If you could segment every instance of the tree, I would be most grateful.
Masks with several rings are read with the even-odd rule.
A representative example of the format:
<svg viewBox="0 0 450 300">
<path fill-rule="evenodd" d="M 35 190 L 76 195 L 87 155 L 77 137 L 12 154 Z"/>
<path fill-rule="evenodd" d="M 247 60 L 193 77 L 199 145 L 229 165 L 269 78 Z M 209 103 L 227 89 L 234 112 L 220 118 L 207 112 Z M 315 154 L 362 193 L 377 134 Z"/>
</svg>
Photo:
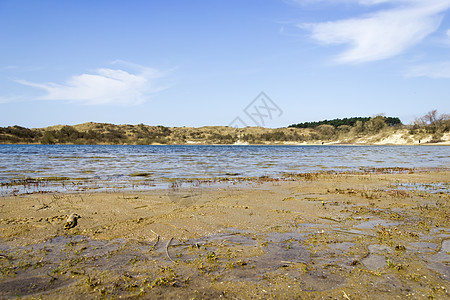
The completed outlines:
<svg viewBox="0 0 450 300">
<path fill-rule="evenodd" d="M 450 116 L 447 114 L 443 114 L 439 115 L 436 110 L 432 110 L 420 118 L 417 118 L 414 122 L 414 129 L 423 129 L 430 133 L 443 132 L 449 131 L 450 127 Z"/>
<path fill-rule="evenodd" d="M 334 135 L 335 131 L 335 130 L 334 126 L 326 124 L 324 124 L 319 126 L 315 129 L 321 134 L 322 137 L 326 139 L 326 138 L 330 138 Z"/>
<path fill-rule="evenodd" d="M 366 122 L 364 126 L 368 132 L 373 133 L 377 133 L 386 126 L 385 117 L 383 116 L 377 116 L 373 118 L 372 118 L 367 122 Z"/>
<path fill-rule="evenodd" d="M 362 121 L 356 121 L 355 126 L 354 124 L 353 129 L 358 135 L 358 133 L 362 133 L 364 131 L 364 127 Z"/>
</svg>

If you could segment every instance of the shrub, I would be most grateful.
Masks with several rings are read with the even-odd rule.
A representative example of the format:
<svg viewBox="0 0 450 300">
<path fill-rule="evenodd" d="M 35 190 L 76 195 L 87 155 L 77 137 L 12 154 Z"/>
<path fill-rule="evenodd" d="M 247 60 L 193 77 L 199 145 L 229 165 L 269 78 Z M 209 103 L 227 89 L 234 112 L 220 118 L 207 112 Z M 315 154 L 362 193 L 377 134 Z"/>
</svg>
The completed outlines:
<svg viewBox="0 0 450 300">
<path fill-rule="evenodd" d="M 348 133 L 351 129 L 352 127 L 348 125 L 342 125 L 338 126 L 337 130 L 342 133 Z"/>
<path fill-rule="evenodd" d="M 364 128 L 365 128 L 367 132 L 372 133 L 377 133 L 387 125 L 385 121 L 385 117 L 381 116 L 376 116 L 375 118 L 371 118 L 369 121 L 364 124 Z"/>
<path fill-rule="evenodd" d="M 446 114 L 438 114 L 436 110 L 432 110 L 420 118 L 417 118 L 414 122 L 413 130 L 418 130 L 422 129 L 429 133 L 446 132 L 450 130 L 450 115 Z"/>
<path fill-rule="evenodd" d="M 334 136 L 335 132 L 335 130 L 334 126 L 325 124 L 317 127 L 316 129 L 324 139 L 328 139 Z"/>
</svg>

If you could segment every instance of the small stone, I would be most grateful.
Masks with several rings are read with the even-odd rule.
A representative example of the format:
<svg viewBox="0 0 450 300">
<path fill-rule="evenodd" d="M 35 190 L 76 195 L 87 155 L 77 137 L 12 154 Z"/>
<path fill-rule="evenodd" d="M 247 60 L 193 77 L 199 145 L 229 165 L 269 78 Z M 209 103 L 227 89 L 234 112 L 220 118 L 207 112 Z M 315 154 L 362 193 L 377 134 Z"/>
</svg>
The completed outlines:
<svg viewBox="0 0 450 300">
<path fill-rule="evenodd" d="M 403 251 L 406 250 L 406 247 L 402 245 L 396 245 L 395 248 L 395 250 L 399 251 Z"/>
<path fill-rule="evenodd" d="M 77 219 L 82 217 L 75 213 L 72 213 L 68 218 L 65 225 L 64 224 L 64 229 L 69 229 L 74 227 L 77 226 Z"/>
</svg>

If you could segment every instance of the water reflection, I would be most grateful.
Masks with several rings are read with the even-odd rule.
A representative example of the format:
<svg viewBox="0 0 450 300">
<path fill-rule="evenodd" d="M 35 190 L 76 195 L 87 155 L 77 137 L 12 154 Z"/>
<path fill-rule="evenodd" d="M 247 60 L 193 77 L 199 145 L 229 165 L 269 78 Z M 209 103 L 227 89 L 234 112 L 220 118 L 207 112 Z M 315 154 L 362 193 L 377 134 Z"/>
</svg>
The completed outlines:
<svg viewBox="0 0 450 300">
<path fill-rule="evenodd" d="M 446 146 L 248 146 L 135 146 L 101 145 L 0 145 L 0 182 L 4 183 L 19 178 L 67 177 L 74 179 L 97 181 L 98 186 L 133 182 L 138 179 L 133 174 L 145 173 L 151 175 L 144 178 L 153 184 L 164 182 L 168 179 L 181 178 L 222 177 L 231 175 L 248 176 L 279 176 L 284 172 L 296 173 L 332 170 L 337 171 L 350 171 L 365 168 L 401 167 L 408 168 L 448 168 L 450 164 L 450 148 Z"/>
</svg>

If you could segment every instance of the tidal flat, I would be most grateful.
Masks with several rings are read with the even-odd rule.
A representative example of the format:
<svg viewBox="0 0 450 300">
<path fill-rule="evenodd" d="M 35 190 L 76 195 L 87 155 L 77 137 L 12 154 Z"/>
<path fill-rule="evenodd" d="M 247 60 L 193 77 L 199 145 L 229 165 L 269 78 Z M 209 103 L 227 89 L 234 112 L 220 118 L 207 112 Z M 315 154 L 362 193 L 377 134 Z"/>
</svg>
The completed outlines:
<svg viewBox="0 0 450 300">
<path fill-rule="evenodd" d="M 258 177 L 228 182 L 194 184 L 190 182 L 174 184 L 169 188 L 139 191 L 52 193 L 35 193 L 0 197 L 0 298 L 47 299 L 91 298 L 212 299 L 383 299 L 393 298 L 442 299 L 450 297 L 448 289 L 450 277 L 450 220 L 449 171 L 382 170 L 378 172 L 354 173 L 312 173 L 284 176 L 284 180 L 267 177 Z M 67 217 L 73 213 L 80 215 L 75 227 L 65 229 Z"/>
</svg>

